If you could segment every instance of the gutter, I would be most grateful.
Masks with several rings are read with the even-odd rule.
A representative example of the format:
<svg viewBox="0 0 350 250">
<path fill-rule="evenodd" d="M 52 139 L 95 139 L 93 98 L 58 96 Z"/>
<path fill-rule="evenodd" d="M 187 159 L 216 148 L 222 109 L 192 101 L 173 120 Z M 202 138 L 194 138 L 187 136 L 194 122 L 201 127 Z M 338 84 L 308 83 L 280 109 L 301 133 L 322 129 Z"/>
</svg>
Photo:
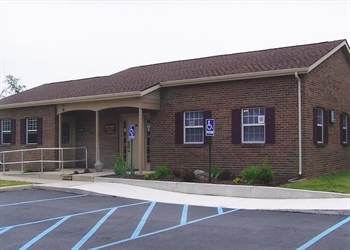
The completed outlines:
<svg viewBox="0 0 350 250">
<path fill-rule="evenodd" d="M 299 76 L 297 70 L 295 73 L 295 78 L 297 79 L 298 83 L 298 123 L 299 141 L 299 172 L 298 176 L 301 177 L 302 175 L 302 123 L 301 104 L 301 80 Z"/>
</svg>

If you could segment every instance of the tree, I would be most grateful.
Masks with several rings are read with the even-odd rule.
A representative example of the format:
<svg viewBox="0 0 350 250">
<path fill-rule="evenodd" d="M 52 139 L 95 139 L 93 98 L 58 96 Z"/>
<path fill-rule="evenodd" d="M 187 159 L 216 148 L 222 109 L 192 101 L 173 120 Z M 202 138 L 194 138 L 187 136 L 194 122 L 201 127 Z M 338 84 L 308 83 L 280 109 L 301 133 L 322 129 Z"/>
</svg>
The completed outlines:
<svg viewBox="0 0 350 250">
<path fill-rule="evenodd" d="M 19 83 L 20 79 L 15 77 L 11 75 L 6 75 L 5 78 L 6 78 L 3 82 L 7 84 L 9 86 L 1 91 L 0 98 L 4 97 L 22 92 L 23 91 L 27 88 L 26 87 L 25 85 L 20 85 Z"/>
</svg>

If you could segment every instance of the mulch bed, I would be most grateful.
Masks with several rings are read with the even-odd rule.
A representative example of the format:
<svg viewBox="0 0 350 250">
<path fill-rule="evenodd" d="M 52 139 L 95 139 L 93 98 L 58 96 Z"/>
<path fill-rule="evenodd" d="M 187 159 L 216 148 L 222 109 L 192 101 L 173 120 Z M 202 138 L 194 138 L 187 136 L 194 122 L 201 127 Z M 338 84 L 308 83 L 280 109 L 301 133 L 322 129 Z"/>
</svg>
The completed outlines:
<svg viewBox="0 0 350 250">
<path fill-rule="evenodd" d="M 289 182 L 287 178 L 275 178 L 275 180 L 269 184 L 256 184 L 253 186 L 269 186 L 276 187 Z M 212 179 L 211 182 L 211 184 L 217 184 L 236 185 L 244 185 L 244 183 L 235 184 L 232 180 L 222 180 Z M 132 179 L 143 180 L 147 181 L 144 179 L 144 175 L 135 175 L 132 177 L 133 176 L 128 176 L 123 179 Z M 170 178 L 172 179 L 160 180 L 157 181 L 162 181 L 181 182 L 185 182 L 183 179 L 179 178 Z M 192 182 L 197 183 L 209 183 L 209 181 L 208 180 L 196 179 Z M 112 175 L 101 176 L 101 177 L 114 178 L 121 178 L 114 174 L 110 174 Z"/>
</svg>

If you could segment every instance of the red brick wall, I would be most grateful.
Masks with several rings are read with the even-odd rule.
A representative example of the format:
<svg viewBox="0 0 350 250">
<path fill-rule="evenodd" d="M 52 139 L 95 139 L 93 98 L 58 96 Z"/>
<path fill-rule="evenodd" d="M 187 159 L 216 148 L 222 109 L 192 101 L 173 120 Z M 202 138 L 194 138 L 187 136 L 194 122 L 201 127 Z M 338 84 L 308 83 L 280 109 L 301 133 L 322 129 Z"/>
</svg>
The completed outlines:
<svg viewBox="0 0 350 250">
<path fill-rule="evenodd" d="M 16 144 L 6 145 L 0 145 L 0 151 L 5 151 L 23 149 L 57 147 L 58 143 L 57 136 L 58 127 L 57 126 L 57 121 L 56 110 L 55 106 L 42 106 L 40 107 L 36 107 L 15 109 L 1 110 L 0 115 L 0 119 L 16 119 Z M 20 142 L 20 129 L 20 120 L 26 118 L 36 117 L 41 118 L 43 122 L 42 127 L 42 145 L 30 144 L 26 144 L 22 145 Z M 40 152 L 36 151 L 37 152 L 28 152 L 24 154 L 24 160 L 32 160 L 40 158 Z M 44 159 L 49 160 L 55 160 L 58 152 L 50 151 L 45 151 Z M 40 163 L 31 163 L 24 165 L 24 169 L 29 168 L 33 170 L 40 170 Z M 20 161 L 20 153 L 16 154 L 12 154 L 13 159 L 6 158 L 9 160 L 16 161 Z M 51 169 L 55 168 L 55 164 L 49 163 L 44 163 L 46 169 Z M 20 165 L 8 165 L 12 169 L 20 169 Z M 11 157 L 9 154 L 8 157 Z"/>
<path fill-rule="evenodd" d="M 297 81 L 293 75 L 288 77 L 281 77 L 205 84 L 166 88 L 161 88 L 161 111 L 151 113 L 152 128 L 151 133 L 151 160 L 152 168 L 161 165 L 166 165 L 171 167 L 208 169 L 208 145 L 175 145 L 175 112 L 188 111 L 201 111 L 210 110 L 215 121 L 216 129 L 212 149 L 212 166 L 216 166 L 233 170 L 236 175 L 240 174 L 244 167 L 261 163 L 264 157 L 268 156 L 271 166 L 276 172 L 276 176 L 296 177 L 298 173 L 298 114 Z M 232 144 L 231 113 L 233 109 L 247 108 L 248 107 L 275 107 L 275 136 L 276 140 L 275 144 L 236 145 Z"/>
<path fill-rule="evenodd" d="M 304 175 L 308 177 L 314 177 L 319 176 L 326 172 L 331 173 L 338 172 L 343 170 L 350 169 L 350 147 L 345 147 L 340 144 L 340 113 L 346 112 L 350 118 L 350 63 L 341 49 L 320 65 L 309 73 L 302 81 L 303 91 L 303 118 L 307 117 L 303 121 L 303 153 Z M 321 146 L 316 146 L 313 142 L 313 127 L 312 110 L 316 107 L 325 108 L 328 113 L 330 109 L 336 110 L 336 121 L 334 124 L 328 123 L 328 144 Z"/>
</svg>

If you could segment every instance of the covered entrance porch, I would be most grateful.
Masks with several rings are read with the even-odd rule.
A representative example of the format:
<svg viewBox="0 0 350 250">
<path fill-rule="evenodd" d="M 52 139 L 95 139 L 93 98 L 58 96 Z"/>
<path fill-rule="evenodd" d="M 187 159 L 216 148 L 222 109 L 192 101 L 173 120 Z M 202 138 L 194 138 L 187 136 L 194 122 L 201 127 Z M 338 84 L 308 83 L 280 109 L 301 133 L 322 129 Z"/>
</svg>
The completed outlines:
<svg viewBox="0 0 350 250">
<path fill-rule="evenodd" d="M 133 143 L 133 167 L 139 172 L 151 169 L 150 155 L 151 131 L 151 118 L 153 113 L 159 111 L 159 89 L 140 97 L 133 97 L 87 102 L 79 102 L 57 105 L 59 147 L 77 147 L 82 146 L 87 147 L 88 155 L 88 167 L 97 169 L 95 171 L 103 171 L 103 169 L 113 169 L 117 157 L 121 156 L 127 163 L 130 167 L 131 149 L 131 144 L 128 136 L 127 129 L 130 124 L 135 124 L 136 136 Z M 74 157 L 79 157 L 78 152 L 71 152 L 71 155 L 58 156 L 61 158 Z M 80 167 L 78 163 L 69 167 Z"/>
</svg>

